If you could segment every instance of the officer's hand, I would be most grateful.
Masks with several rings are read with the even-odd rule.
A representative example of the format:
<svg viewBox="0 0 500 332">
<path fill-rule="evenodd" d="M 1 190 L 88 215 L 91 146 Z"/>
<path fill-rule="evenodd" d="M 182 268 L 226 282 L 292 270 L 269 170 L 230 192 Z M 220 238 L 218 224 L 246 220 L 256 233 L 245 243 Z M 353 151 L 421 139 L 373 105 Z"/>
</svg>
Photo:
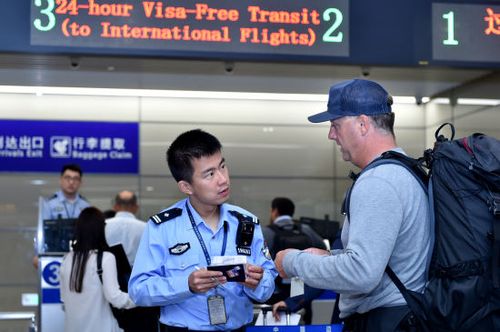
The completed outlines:
<svg viewBox="0 0 500 332">
<path fill-rule="evenodd" d="M 278 311 L 279 308 L 287 308 L 287 304 L 283 301 L 279 301 L 273 305 L 272 312 L 274 319 L 279 322 L 280 320 L 280 314 Z"/>
<path fill-rule="evenodd" d="M 226 278 L 224 277 L 222 272 L 218 271 L 211 271 L 205 268 L 199 269 L 194 271 L 190 274 L 188 279 L 189 289 L 194 293 L 204 293 L 213 288 L 214 288 L 220 284 L 223 284 L 227 282 Z"/>
<path fill-rule="evenodd" d="M 283 265 L 283 260 L 286 255 L 292 251 L 297 250 L 295 249 L 284 249 L 286 250 L 279 251 L 276 255 L 274 262 L 276 267 L 278 271 L 280 276 L 284 279 L 290 278 L 289 277 L 284 270 Z"/>
<path fill-rule="evenodd" d="M 331 255 L 331 252 L 327 250 L 316 248 L 311 247 L 304 250 L 303 251 L 311 254 L 318 255 L 328 256 Z"/>
<path fill-rule="evenodd" d="M 260 266 L 250 264 L 246 264 L 246 277 L 245 282 L 241 283 L 241 284 L 252 289 L 255 289 L 258 285 L 260 281 L 263 277 L 264 271 L 264 269 Z"/>
</svg>

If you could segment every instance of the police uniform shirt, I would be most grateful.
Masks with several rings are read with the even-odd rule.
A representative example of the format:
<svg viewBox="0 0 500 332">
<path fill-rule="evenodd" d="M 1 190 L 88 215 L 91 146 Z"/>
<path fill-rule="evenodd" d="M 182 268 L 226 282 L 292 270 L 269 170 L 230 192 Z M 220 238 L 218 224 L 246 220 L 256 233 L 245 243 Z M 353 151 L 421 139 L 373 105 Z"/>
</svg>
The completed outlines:
<svg viewBox="0 0 500 332">
<path fill-rule="evenodd" d="M 78 218 L 81 211 L 85 208 L 90 206 L 87 200 L 77 193 L 76 199 L 72 202 L 67 199 L 66 198 L 61 190 L 59 190 L 47 201 L 42 212 L 43 219 L 59 219 Z"/>
<path fill-rule="evenodd" d="M 250 298 L 262 303 L 271 296 L 274 290 L 274 282 L 277 272 L 264 243 L 260 225 L 256 224 L 247 263 L 261 266 L 265 269 L 263 276 L 255 290 L 236 282 L 230 282 L 204 293 L 192 293 L 189 288 L 188 277 L 195 269 L 208 266 L 203 250 L 192 226 L 186 207 L 186 202 L 205 244 L 210 257 L 221 256 L 224 234 L 224 222 L 219 222 L 218 229 L 214 232 L 203 220 L 190 204 L 188 199 L 184 199 L 150 219 L 140 243 L 129 284 L 129 295 L 138 306 L 162 306 L 161 310 L 160 323 L 171 326 L 186 327 L 192 330 L 233 330 L 253 321 L 253 305 Z M 228 211 L 233 210 L 257 220 L 255 216 L 245 210 L 231 204 L 222 204 L 220 208 L 220 220 L 227 222 L 228 226 L 225 256 L 237 255 L 236 236 L 239 220 Z M 226 324 L 210 325 L 207 302 L 208 297 L 217 294 L 224 297 L 227 320 Z M 160 221 L 157 216 L 163 216 L 166 221 Z"/>
</svg>

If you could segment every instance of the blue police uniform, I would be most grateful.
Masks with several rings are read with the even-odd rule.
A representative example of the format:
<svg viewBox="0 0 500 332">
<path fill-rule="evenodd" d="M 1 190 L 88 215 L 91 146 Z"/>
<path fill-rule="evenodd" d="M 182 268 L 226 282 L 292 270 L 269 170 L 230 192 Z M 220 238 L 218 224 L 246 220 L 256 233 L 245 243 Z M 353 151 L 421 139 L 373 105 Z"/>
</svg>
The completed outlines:
<svg viewBox="0 0 500 332">
<path fill-rule="evenodd" d="M 150 218 L 140 243 L 129 284 L 129 295 L 138 306 L 161 306 L 160 322 L 165 325 L 205 331 L 222 330 L 234 330 L 253 321 L 253 305 L 251 299 L 262 302 L 268 299 L 274 291 L 274 279 L 278 275 L 264 242 L 261 229 L 256 217 L 245 210 L 230 204 L 221 204 L 220 209 L 220 220 L 218 228 L 214 233 L 190 204 L 188 199 L 184 199 L 158 214 Z M 195 269 L 207 266 L 207 258 L 190 219 L 187 207 L 190 212 L 210 257 L 225 255 L 247 255 L 247 263 L 262 266 L 264 270 L 263 277 L 255 289 L 248 288 L 236 282 L 230 282 L 204 293 L 192 293 L 189 288 L 188 277 Z M 245 250 L 238 249 L 236 242 L 239 221 L 235 213 L 230 211 L 235 211 L 255 221 L 255 229 L 252 242 Z M 207 304 L 208 298 L 216 294 L 224 297 L 227 320 L 225 324 L 211 325 Z"/>
<path fill-rule="evenodd" d="M 76 195 L 76 199 L 72 202 L 66 199 L 62 191 L 58 190 L 50 199 L 47 200 L 42 212 L 43 219 L 59 219 L 78 218 L 81 211 L 85 208 L 90 206 L 87 200 L 82 196 L 78 194 Z"/>
</svg>

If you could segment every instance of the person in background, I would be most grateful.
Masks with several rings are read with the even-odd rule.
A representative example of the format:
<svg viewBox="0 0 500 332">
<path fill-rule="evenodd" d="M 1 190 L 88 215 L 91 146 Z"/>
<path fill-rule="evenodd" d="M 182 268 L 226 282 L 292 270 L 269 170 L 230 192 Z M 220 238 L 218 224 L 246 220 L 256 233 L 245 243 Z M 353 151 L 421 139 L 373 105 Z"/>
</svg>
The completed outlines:
<svg viewBox="0 0 500 332">
<path fill-rule="evenodd" d="M 121 245 L 126 255 L 129 264 L 133 267 L 138 246 L 144 230 L 146 226 L 145 222 L 136 218 L 135 214 L 139 211 L 139 207 L 136 196 L 132 191 L 125 190 L 118 193 L 115 198 L 113 209 L 116 213 L 114 217 L 106 219 L 105 235 L 107 244 L 111 247 Z"/>
<path fill-rule="evenodd" d="M 222 147 L 217 137 L 196 128 L 179 135 L 172 143 L 167 152 L 167 163 L 180 191 L 188 197 L 150 218 L 140 244 L 129 284 L 129 291 L 133 300 L 140 306 L 161 306 L 160 330 L 164 332 L 211 331 L 221 330 L 244 331 L 246 326 L 253 321 L 253 301 L 264 302 L 273 294 L 276 270 L 264 242 L 260 225 L 257 218 L 249 212 L 237 206 L 226 203 L 230 195 L 230 181 L 227 165 L 222 153 Z M 243 270 L 238 270 L 238 266 L 224 272 L 207 269 L 214 259 L 229 260 L 242 260 Z M 228 283 L 228 278 L 235 280 Z"/>
<path fill-rule="evenodd" d="M 283 229 L 294 229 L 294 225 L 298 224 L 292 219 L 295 211 L 295 205 L 291 199 L 284 197 L 275 197 L 271 203 L 270 226 L 263 227 L 263 235 L 272 256 L 274 258 L 277 252 L 275 245 L 276 228 Z M 326 249 L 326 245 L 320 235 L 313 230 L 309 225 L 304 224 L 300 224 L 300 231 L 306 235 L 309 241 L 308 246 L 322 249 Z"/>
<path fill-rule="evenodd" d="M 282 277 L 298 276 L 307 284 L 314 287 L 334 290 L 340 294 L 339 306 L 340 316 L 344 321 L 344 331 L 415 331 L 415 320 L 401 293 L 385 272 L 388 265 L 408 289 L 417 292 L 422 292 L 427 280 L 426 273 L 431 256 L 432 242 L 432 229 L 427 195 L 415 178 L 406 168 L 393 164 L 383 164 L 361 173 L 350 190 L 350 201 L 344 203 L 345 218 L 341 237 L 344 249 L 330 252 L 317 249 L 302 251 L 290 249 L 279 252 L 276 256 L 275 263 Z M 344 159 L 362 170 L 383 153 L 390 150 L 405 153 L 397 144 L 394 133 L 394 114 L 391 108 L 392 98 L 382 86 L 370 80 L 353 79 L 334 85 L 330 88 L 327 111 L 308 117 L 312 123 L 330 121 L 329 138 L 336 142 Z"/>
<path fill-rule="evenodd" d="M 110 304 L 117 308 L 132 308 L 136 306 L 127 294 L 120 291 L 117 279 L 116 261 L 114 255 L 105 251 L 108 247 L 105 238 L 105 221 L 104 216 L 100 210 L 94 207 L 88 207 L 82 211 L 75 224 L 75 230 L 73 250 L 64 256 L 60 270 L 60 283 L 61 299 L 63 303 L 65 312 L 64 328 L 66 332 L 91 332 L 100 331 L 113 332 L 122 331 L 112 313 Z M 98 272 L 98 257 L 100 251 L 102 255 L 102 271 Z"/>
<path fill-rule="evenodd" d="M 83 173 L 78 164 L 66 164 L 61 169 L 59 182 L 60 188 L 53 196 L 43 202 L 42 206 L 38 207 L 41 209 L 41 216 L 43 220 L 58 219 L 76 219 L 82 210 L 90 205 L 88 201 L 82 196 L 78 192 L 81 186 Z M 38 269 L 39 260 L 38 257 L 37 238 L 35 238 L 35 254 L 32 260 L 33 266 Z"/>
<path fill-rule="evenodd" d="M 287 248 L 304 249 L 312 247 L 326 249 L 326 245 L 320 235 L 315 232 L 309 225 L 300 224 L 293 220 L 293 216 L 295 211 L 295 205 L 291 199 L 284 197 L 276 197 L 271 202 L 270 225 L 263 228 L 263 235 L 273 260 L 278 251 Z M 282 301 L 290 296 L 290 291 L 291 283 L 290 279 L 283 279 L 278 276 L 275 281 L 275 290 L 272 296 L 266 303 L 272 304 Z M 310 316 L 310 312 L 306 306 L 306 315 Z"/>
<path fill-rule="evenodd" d="M 59 180 L 60 188 L 53 196 L 47 200 L 42 212 L 42 217 L 44 220 L 51 219 L 62 219 L 77 218 L 82 210 L 90 205 L 88 201 L 78 193 L 82 182 L 82 171 L 78 164 L 67 164 L 62 167 Z"/>
<path fill-rule="evenodd" d="M 105 231 L 106 241 L 110 248 L 109 250 L 114 254 L 117 262 L 118 280 L 122 291 L 127 292 L 131 272 L 136 256 L 137 249 L 144 230 L 147 224 L 135 217 L 139 209 L 137 197 L 132 191 L 125 190 L 118 193 L 114 199 L 113 211 L 117 211 L 114 217 L 106 220 L 106 224 Z M 158 327 L 159 307 L 137 307 L 129 310 L 113 310 L 120 326 L 126 332 L 158 332 Z"/>
</svg>

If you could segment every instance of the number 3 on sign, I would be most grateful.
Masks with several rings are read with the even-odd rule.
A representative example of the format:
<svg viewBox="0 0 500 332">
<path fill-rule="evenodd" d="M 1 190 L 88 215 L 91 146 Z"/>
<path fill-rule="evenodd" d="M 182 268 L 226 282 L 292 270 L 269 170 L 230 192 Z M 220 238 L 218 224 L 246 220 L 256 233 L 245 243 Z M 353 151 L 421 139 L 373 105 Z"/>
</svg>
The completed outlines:
<svg viewBox="0 0 500 332">
<path fill-rule="evenodd" d="M 40 14 L 44 15 L 47 19 L 47 23 L 44 25 L 41 18 L 36 18 L 33 22 L 35 28 L 40 31 L 50 31 L 54 27 L 56 23 L 56 19 L 53 10 L 55 5 L 53 0 L 34 0 L 34 4 L 36 7 L 40 7 Z M 47 3 L 45 7 L 44 6 L 43 2 Z"/>
<path fill-rule="evenodd" d="M 330 21 L 333 14 L 333 22 L 328 30 L 324 33 L 322 38 L 324 42 L 342 42 L 343 38 L 343 32 L 338 32 L 335 36 L 334 34 L 339 26 L 342 24 L 343 18 L 343 14 L 339 9 L 335 8 L 327 8 L 323 13 L 323 21 Z"/>
</svg>

